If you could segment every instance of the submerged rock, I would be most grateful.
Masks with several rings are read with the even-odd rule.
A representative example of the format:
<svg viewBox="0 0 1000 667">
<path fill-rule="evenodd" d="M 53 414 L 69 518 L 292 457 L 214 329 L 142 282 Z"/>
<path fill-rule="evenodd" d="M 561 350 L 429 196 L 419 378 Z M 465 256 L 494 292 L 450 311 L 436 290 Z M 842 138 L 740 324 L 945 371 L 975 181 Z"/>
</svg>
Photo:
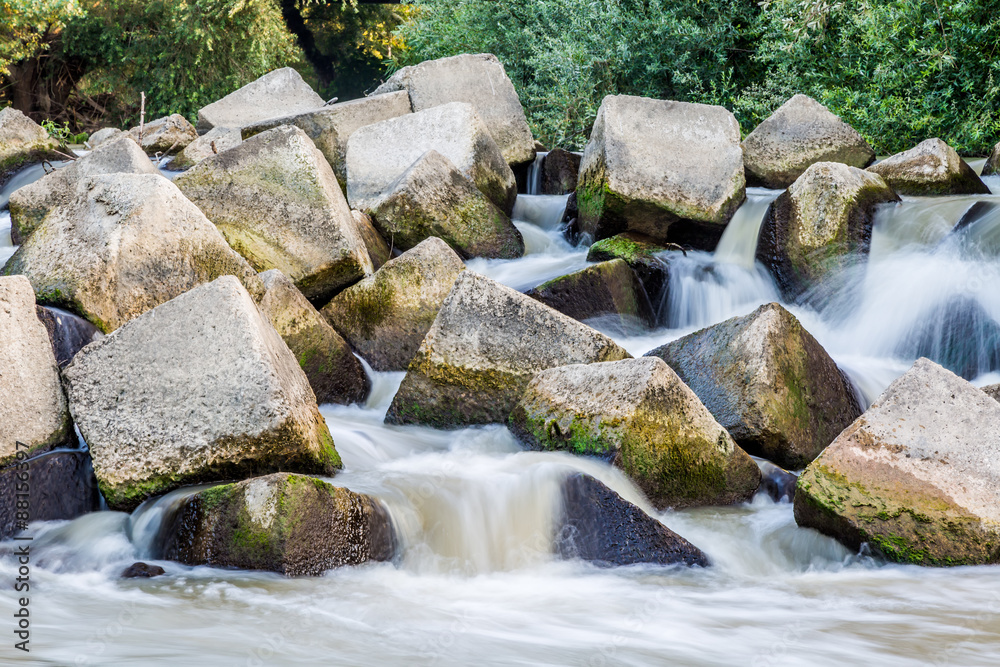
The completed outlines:
<svg viewBox="0 0 1000 667">
<path fill-rule="evenodd" d="M 289 576 L 317 576 L 332 568 L 392 559 L 394 552 L 393 528 L 387 512 L 377 500 L 306 476 L 278 473 L 201 491 L 187 499 L 175 518 L 174 531 L 166 552 L 167 557 L 187 564 L 274 571 Z"/>
<path fill-rule="evenodd" d="M 160 576 L 165 574 L 165 570 L 161 567 L 157 565 L 152 565 L 142 562 L 135 562 L 121 573 L 121 578 L 150 578 Z"/>
<path fill-rule="evenodd" d="M 6 466 L 18 458 L 49 450 L 70 440 L 73 432 L 66 400 L 60 381 L 59 370 L 44 326 L 37 316 L 34 294 L 30 283 L 22 276 L 0 277 L 0 415 L 0 466 Z"/>
<path fill-rule="evenodd" d="M 292 353 L 235 277 L 226 276 L 191 290 L 137 318 L 81 351 L 63 373 L 72 414 L 92 454 L 96 476 L 110 509 L 130 511 L 147 498 L 187 484 L 226 479 L 241 479 L 278 470 L 333 475 L 341 462 L 306 377 Z"/>
<path fill-rule="evenodd" d="M 510 259 L 521 257 L 524 253 L 523 238 L 508 216 L 495 205 L 445 157 L 436 151 L 430 150 L 407 169 L 369 209 L 375 225 L 383 236 L 392 240 L 393 246 L 406 250 L 412 248 L 425 239 L 435 236 L 445 241 L 465 258 L 480 257 Z"/>
<path fill-rule="evenodd" d="M 649 357 L 619 361 L 557 367 L 540 372 L 531 380 L 510 416 L 511 430 L 531 448 L 564 451 L 603 458 L 628 474 L 658 508 L 737 503 L 751 498 L 761 479 L 759 467 L 731 438 L 696 396 L 660 358 Z"/>
<path fill-rule="evenodd" d="M 175 179 L 175 184 L 215 224 L 232 247 L 258 271 L 277 269 L 292 279 L 305 296 L 321 304 L 338 291 L 373 272 L 368 252 L 329 164 L 302 130 L 289 126 L 282 126 L 250 138 L 226 152 L 205 160 Z"/>
<path fill-rule="evenodd" d="M 578 558 L 605 567 L 639 564 L 709 566 L 708 556 L 692 544 L 591 476 L 578 473 L 568 477 L 563 486 L 563 510 L 556 538 L 556 552 L 565 559 Z"/>
<path fill-rule="evenodd" d="M 463 54 L 424 62 L 398 70 L 374 92 L 375 96 L 400 90 L 408 92 L 413 111 L 418 112 L 453 102 L 463 102 L 473 105 L 500 149 L 507 163 L 513 165 L 531 162 L 535 157 L 534 140 L 516 91 L 498 58 L 492 54 Z"/>
<path fill-rule="evenodd" d="M 761 228 L 755 257 L 771 270 L 785 298 L 792 300 L 804 291 L 845 266 L 848 261 L 867 254 L 876 210 L 880 205 L 900 202 L 899 198 L 881 177 L 873 173 L 838 163 L 825 162 L 814 164 L 771 204 Z"/>
<path fill-rule="evenodd" d="M 197 128 L 201 134 L 217 126 L 239 128 L 268 119 L 290 115 L 318 109 L 324 106 L 324 101 L 302 78 L 297 71 L 287 66 L 270 72 L 237 90 L 199 110 Z"/>
<path fill-rule="evenodd" d="M 319 403 L 349 404 L 364 401 L 370 389 L 370 382 L 363 368 L 348 344 L 327 322 L 291 281 L 276 269 L 259 274 L 265 290 L 259 304 L 262 311 L 293 353 L 306 375 Z"/>
<path fill-rule="evenodd" d="M 354 132 L 347 142 L 347 195 L 352 207 L 362 210 L 369 209 L 379 198 L 392 189 L 398 178 L 428 151 L 434 150 L 446 158 L 506 215 L 511 213 L 516 195 L 516 181 L 499 148 L 472 105 L 456 102 L 364 126 Z"/>
<path fill-rule="evenodd" d="M 66 311 L 54 307 L 36 306 L 36 313 L 38 318 L 45 326 L 57 364 L 61 368 L 65 367 L 79 351 L 88 344 L 104 336 L 99 329 L 86 320 Z"/>
<path fill-rule="evenodd" d="M 19 246 L 39 226 L 46 215 L 56 206 L 68 204 L 76 194 L 78 182 L 85 177 L 106 174 L 124 173 L 143 174 L 158 174 L 157 169 L 136 142 L 124 138 L 104 143 L 87 155 L 78 159 L 30 184 L 23 186 L 11 194 L 9 203 L 11 215 L 11 237 L 14 244 Z"/>
<path fill-rule="evenodd" d="M 927 357 L 955 373 L 970 380 L 984 373 L 1000 370 L 1000 324 L 976 299 L 963 296 L 956 296 L 929 309 L 914 321 L 911 329 L 898 339 L 893 352 L 898 359 Z"/>
<path fill-rule="evenodd" d="M 293 115 L 270 119 L 243 127 L 242 134 L 245 139 L 281 125 L 292 125 L 300 128 L 309 136 L 330 164 L 341 187 L 347 189 L 346 153 L 348 140 L 355 131 L 364 126 L 410 113 L 411 109 L 409 96 L 403 91 L 389 94 L 352 100 Z"/>
<path fill-rule="evenodd" d="M 1000 467 L 1000 404 L 960 378 L 927 359 L 919 359 L 909 371 L 891 385 L 865 413 L 845 430 L 799 477 L 794 506 L 796 522 L 816 529 L 855 549 L 867 542 L 875 552 L 892 561 L 935 566 L 1000 563 Z"/>
<path fill-rule="evenodd" d="M 24 471 L 29 470 L 30 476 L 27 486 L 27 513 L 31 521 L 60 521 L 69 520 L 100 509 L 100 496 L 89 455 L 85 450 L 58 450 L 41 454 L 25 461 L 27 468 L 19 467 L 14 461 L 0 470 L 0 539 L 5 539 L 21 531 L 24 519 L 18 519 L 18 513 L 25 514 L 23 502 L 25 489 Z M 22 503 L 20 510 L 18 506 L 19 499 Z"/>
<path fill-rule="evenodd" d="M 148 155 L 172 155 L 183 150 L 198 137 L 195 127 L 185 118 L 179 114 L 172 115 L 157 119 L 145 124 L 142 128 L 138 126 L 132 128 L 128 133 L 141 147 Z"/>
<path fill-rule="evenodd" d="M 582 156 L 562 149 L 556 148 L 546 154 L 542 165 L 541 194 L 548 195 L 561 195 L 570 193 L 575 191 L 578 183 L 578 177 Z"/>
<path fill-rule="evenodd" d="M 879 174 L 892 189 L 903 195 L 935 195 L 990 194 L 990 190 L 953 148 L 939 138 L 932 138 L 922 142 L 912 149 L 896 154 L 869 167 L 868 171 Z"/>
<path fill-rule="evenodd" d="M 66 159 L 55 151 L 58 147 L 58 142 L 50 137 L 45 129 L 11 106 L 0 110 L 0 187 L 6 184 L 10 177 L 24 167 L 47 160 L 53 161 Z"/>
<path fill-rule="evenodd" d="M 650 301 L 643 286 L 628 264 L 623 259 L 614 259 L 590 266 L 574 273 L 553 279 L 528 291 L 527 295 L 575 319 L 583 322 L 602 318 L 603 323 L 617 331 L 630 332 L 654 325 L 654 315 Z"/>
<path fill-rule="evenodd" d="M 402 371 L 406 369 L 433 323 L 442 304 L 452 289 L 458 276 L 466 268 L 461 259 L 443 240 L 433 237 L 425 240 L 412 249 L 389 261 L 374 274 L 340 293 L 321 312 L 334 328 L 344 336 L 355 350 L 377 371 Z"/>
<path fill-rule="evenodd" d="M 753 130 L 743 141 L 744 163 L 748 181 L 771 188 L 787 188 L 812 165 L 821 162 L 833 162 L 863 169 L 875 160 L 875 153 L 859 133 L 817 101 L 805 95 L 796 94 Z"/>
<path fill-rule="evenodd" d="M 1000 142 L 993 147 L 993 148 L 985 163 L 981 173 L 982 176 L 990 176 L 1000 173 Z"/>
<path fill-rule="evenodd" d="M 557 366 L 629 358 L 628 353 L 606 336 L 512 289 L 467 270 L 461 273 L 414 358 L 387 414 L 387 423 L 416 423 L 442 427 L 505 422 L 531 378 L 539 371 Z"/>
<path fill-rule="evenodd" d="M 654 306 L 663 300 L 669 281 L 669 266 L 663 255 L 668 249 L 648 237 L 632 233 L 624 233 L 595 242 L 590 246 L 586 261 L 595 262 L 621 259 L 629 265 L 642 282 L 647 294 Z"/>
<path fill-rule="evenodd" d="M 763 305 L 747 316 L 733 318 L 684 337 L 647 353 L 665 360 L 701 400 L 718 421 L 746 451 L 792 469 L 802 468 L 816 457 L 845 428 L 862 413 L 853 391 L 833 360 L 793 315 L 776 303 Z"/>
<path fill-rule="evenodd" d="M 239 145 L 242 141 L 242 135 L 238 128 L 216 127 L 191 142 L 170 161 L 166 164 L 166 169 L 173 171 L 181 171 L 186 170 L 207 159 Z"/>
<path fill-rule="evenodd" d="M 252 268 L 228 244 L 212 223 L 167 179 L 153 174 L 108 174 L 80 179 L 73 199 L 52 209 L 40 225 L 2 268 L 7 275 L 24 274 L 31 282 L 39 302 L 62 307 L 82 316 L 106 333 L 154 307 L 194 287 L 223 275 L 237 275 L 252 292 L 259 293 L 259 282 Z"/>
<path fill-rule="evenodd" d="M 745 197 L 745 183 L 739 126 L 734 116 L 722 107 L 620 95 L 604 97 L 580 166 L 579 182 L 576 190 L 580 230 L 598 240 L 626 231 L 639 232 L 660 241 L 674 240 L 669 229 L 680 221 L 690 222 L 718 237 Z"/>
</svg>

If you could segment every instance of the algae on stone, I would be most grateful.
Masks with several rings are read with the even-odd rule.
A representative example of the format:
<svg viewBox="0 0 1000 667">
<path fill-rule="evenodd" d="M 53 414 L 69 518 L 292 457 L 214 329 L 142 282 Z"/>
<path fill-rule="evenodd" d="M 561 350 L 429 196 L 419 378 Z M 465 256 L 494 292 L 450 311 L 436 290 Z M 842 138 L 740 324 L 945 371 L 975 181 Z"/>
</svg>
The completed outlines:
<svg viewBox="0 0 1000 667">
<path fill-rule="evenodd" d="M 3 187 L 16 172 L 23 168 L 46 160 L 54 161 L 66 158 L 55 151 L 60 144 L 49 136 L 46 130 L 11 105 L 0 110 L 0 187 Z"/>
</svg>

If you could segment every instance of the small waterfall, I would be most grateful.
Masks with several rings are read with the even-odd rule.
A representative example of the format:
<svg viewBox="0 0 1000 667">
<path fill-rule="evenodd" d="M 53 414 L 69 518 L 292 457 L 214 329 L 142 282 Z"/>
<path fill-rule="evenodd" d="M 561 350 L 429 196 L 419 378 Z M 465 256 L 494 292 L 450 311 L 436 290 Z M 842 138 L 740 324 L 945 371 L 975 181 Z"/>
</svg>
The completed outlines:
<svg viewBox="0 0 1000 667">
<path fill-rule="evenodd" d="M 535 159 L 529 168 L 526 187 L 528 195 L 541 195 L 542 187 L 543 165 L 547 152 L 537 152 Z"/>
<path fill-rule="evenodd" d="M 759 188 L 748 188 L 746 201 L 742 204 L 728 224 L 714 252 L 714 261 L 734 264 L 750 270 L 754 267 L 757 243 L 761 226 L 771 204 L 784 191 Z"/>
<path fill-rule="evenodd" d="M 133 511 L 125 524 L 126 534 L 136 549 L 137 559 L 161 559 L 175 517 L 178 511 L 189 497 L 214 485 L 208 485 L 183 487 L 146 501 Z"/>
<path fill-rule="evenodd" d="M 513 220 L 532 224 L 545 231 L 551 231 L 558 230 L 562 224 L 563 217 L 569 195 L 520 195 L 516 198 L 512 216 Z"/>
<path fill-rule="evenodd" d="M 0 268 L 2 268 L 18 248 L 14 245 L 11 238 L 11 216 L 8 210 L 0 211 Z"/>
</svg>

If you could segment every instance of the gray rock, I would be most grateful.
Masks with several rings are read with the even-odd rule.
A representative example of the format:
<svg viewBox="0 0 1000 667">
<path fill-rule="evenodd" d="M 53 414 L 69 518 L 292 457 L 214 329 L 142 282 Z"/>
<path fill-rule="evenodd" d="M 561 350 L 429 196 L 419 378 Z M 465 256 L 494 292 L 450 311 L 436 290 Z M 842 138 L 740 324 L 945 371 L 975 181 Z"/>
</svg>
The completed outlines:
<svg viewBox="0 0 1000 667">
<path fill-rule="evenodd" d="M 59 372 L 45 328 L 36 315 L 35 297 L 30 284 L 23 276 L 0 277 L 0 414 L 5 415 L 0 421 L 0 467 L 9 465 L 18 457 L 24 457 L 51 449 L 68 441 L 73 435 L 66 399 L 60 384 Z"/>
<path fill-rule="evenodd" d="M 631 356 L 606 336 L 508 287 L 470 271 L 462 271 L 412 362 L 386 416 L 387 423 L 417 423 L 442 427 L 505 422 L 531 378 L 541 370 L 569 364 L 625 359 Z"/>
<path fill-rule="evenodd" d="M 86 451 L 61 449 L 37 455 L 25 462 L 30 475 L 27 485 L 27 496 L 28 510 L 17 508 L 18 500 L 25 499 L 17 494 L 25 492 L 24 469 L 13 463 L 0 470 L 0 539 L 5 539 L 20 532 L 18 513 L 27 514 L 31 521 L 59 521 L 72 519 L 100 509 L 100 496 L 89 455 Z"/>
<path fill-rule="evenodd" d="M 901 195 L 949 195 L 990 194 L 990 190 L 953 148 L 937 137 L 922 142 L 912 149 L 896 154 L 869 167 L 868 171 L 879 174 L 889 186 Z"/>
<path fill-rule="evenodd" d="M 865 413 L 845 430 L 799 477 L 794 504 L 796 522 L 834 537 L 855 550 L 865 542 L 878 554 L 891 561 L 938 566 L 1000 563 L 1000 445 L 1000 404 L 954 374 L 926 359 L 919 359 L 908 372 L 894 382 Z"/>
<path fill-rule="evenodd" d="M 137 318 L 81 351 L 63 373 L 72 413 L 84 440 L 89 444 L 101 489 L 111 509 L 130 511 L 147 498 L 184 485 L 226 479 L 242 479 L 279 470 L 332 475 L 342 465 L 307 379 L 292 353 L 235 277 L 226 276 L 195 288 Z"/>
<path fill-rule="evenodd" d="M 563 366 L 541 371 L 531 380 L 510 416 L 510 429 L 527 444 L 535 449 L 558 450 L 603 458 L 625 472 L 643 490 L 657 508 L 737 503 L 748 500 L 758 488 L 761 476 L 759 467 L 733 440 L 696 396 L 660 358 L 647 357 L 610 362 Z"/>
<path fill-rule="evenodd" d="M 255 295 L 260 293 L 259 279 L 246 261 L 231 249 L 217 229 L 168 179 L 153 174 L 108 174 L 80 179 L 75 197 L 65 205 L 56 206 L 2 269 L 8 275 L 23 274 L 30 280 L 39 302 L 62 307 L 82 316 L 107 334 L 131 319 L 193 287 L 223 275 L 236 275 Z"/>
<path fill-rule="evenodd" d="M 353 133 L 361 127 L 411 113 L 409 96 L 403 91 L 384 95 L 353 100 L 294 115 L 271 119 L 245 126 L 242 130 L 244 139 L 281 125 L 293 125 L 300 128 L 309 136 L 331 165 L 341 187 L 347 189 L 346 153 L 348 140 Z"/>
<path fill-rule="evenodd" d="M 46 215 L 56 206 L 66 204 L 74 198 L 77 184 L 82 178 L 104 174 L 124 173 L 147 174 L 158 174 L 157 169 L 136 142 L 121 137 L 117 140 L 105 142 L 87 155 L 74 161 L 30 184 L 23 186 L 11 194 L 9 205 L 11 214 L 11 236 L 14 244 L 19 245 L 36 229 Z"/>
<path fill-rule="evenodd" d="M 185 118 L 178 113 L 148 122 L 141 127 L 137 126 L 128 131 L 130 135 L 148 155 L 172 155 L 181 151 L 196 139 L 198 135 L 193 125 Z"/>
<path fill-rule="evenodd" d="M 982 176 L 988 176 L 1000 173 L 1000 142 L 993 147 L 993 148 L 985 163 L 981 173 Z"/>
<path fill-rule="evenodd" d="M 389 261 L 376 273 L 340 293 L 322 309 L 322 314 L 350 343 L 353 348 L 377 371 L 402 371 L 406 369 L 432 325 L 443 302 L 451 291 L 458 276 L 466 268 L 461 259 L 443 240 L 432 237 L 422 242 L 412 249 Z"/>
<path fill-rule="evenodd" d="M 775 502 L 794 502 L 795 490 L 798 479 L 796 475 L 766 460 L 758 460 L 757 463 L 761 470 L 761 483 L 757 493 L 765 493 Z"/>
<path fill-rule="evenodd" d="M 876 174 L 842 164 L 825 162 L 812 165 L 790 188 L 773 202 L 764 220 L 759 236 L 756 257 L 771 270 L 785 298 L 792 301 L 807 289 L 839 271 L 851 260 L 867 255 L 875 213 L 880 206 L 899 202 L 899 196 Z"/>
<path fill-rule="evenodd" d="M 875 153 L 860 134 L 817 101 L 805 95 L 796 94 L 753 130 L 743 141 L 744 162 L 748 182 L 772 188 L 787 188 L 811 165 L 820 162 L 835 162 L 858 168 L 867 167 L 875 158 Z"/>
<path fill-rule="evenodd" d="M 156 565 L 152 565 L 142 562 L 135 562 L 121 573 L 121 578 L 150 578 L 165 575 L 165 570 L 161 567 Z"/>
<path fill-rule="evenodd" d="M 36 315 L 46 328 L 56 361 L 59 368 L 65 367 L 79 351 L 88 344 L 103 337 L 99 329 L 86 320 L 61 309 L 52 307 L 36 306 Z"/>
<path fill-rule="evenodd" d="M 343 288 L 372 273 L 373 269 L 366 247 L 329 165 L 304 132 L 292 126 L 281 126 L 246 140 L 236 147 L 203 161 L 175 179 L 174 183 L 215 225 L 233 248 L 258 271 L 280 269 L 312 301 L 321 303 Z"/>
<path fill-rule="evenodd" d="M 50 137 L 44 129 L 21 112 L 10 106 L 0 110 L 0 187 L 4 186 L 15 173 L 24 167 L 47 160 L 55 161 L 65 158 L 54 151 L 58 148 L 58 142 Z"/>
<path fill-rule="evenodd" d="M 408 91 L 413 111 L 418 112 L 452 102 L 463 102 L 473 105 L 499 147 L 507 163 L 513 165 L 531 162 L 535 156 L 534 141 L 518 96 L 500 61 L 493 54 L 461 54 L 402 68 L 395 73 L 372 94 L 376 95 L 403 90 Z"/>
<path fill-rule="evenodd" d="M 853 391 L 833 360 L 792 314 L 776 303 L 763 305 L 749 315 L 730 319 L 654 349 L 647 355 L 660 357 L 670 365 L 742 448 L 751 454 L 763 457 L 787 468 L 798 469 L 809 463 L 845 428 L 860 415 L 861 410 Z"/>
<path fill-rule="evenodd" d="M 205 134 L 195 139 L 191 142 L 170 161 L 166 165 L 166 169 L 173 171 L 184 171 L 209 158 L 239 145 L 242 141 L 241 131 L 237 128 L 214 127 Z"/>
<path fill-rule="evenodd" d="M 1000 383 L 981 387 L 982 391 L 995 400 L 1000 401 Z"/>
<path fill-rule="evenodd" d="M 621 259 L 629 265 L 641 281 L 653 305 L 657 305 L 664 301 L 669 283 L 669 263 L 666 259 L 668 248 L 643 235 L 631 233 L 624 233 L 595 242 L 591 245 L 587 255 L 587 261 L 598 262 Z"/>
<path fill-rule="evenodd" d="M 745 197 L 745 183 L 739 126 L 734 116 L 722 107 L 652 99 L 623 95 L 606 96 L 599 110 L 580 168 L 579 182 L 576 190 L 580 230 L 598 240 L 626 231 L 639 232 L 659 241 L 674 240 L 670 230 L 674 227 L 694 226 L 704 228 L 708 234 L 719 235 Z"/>
<path fill-rule="evenodd" d="M 481 257 L 511 259 L 524 255 L 523 238 L 508 216 L 495 205 L 445 157 L 431 149 L 405 171 L 369 209 L 374 224 L 384 238 L 392 239 L 393 246 L 406 250 L 412 248 L 425 239 L 435 236 L 444 240 L 465 258 Z"/>
<path fill-rule="evenodd" d="M 262 311 L 294 354 L 306 375 L 319 403 L 334 403 L 347 404 L 364 401 L 370 388 L 370 383 L 364 370 L 348 344 L 327 322 L 290 280 L 276 268 L 260 274 L 265 291 L 259 305 Z"/>
<path fill-rule="evenodd" d="M 542 164 L 541 189 L 541 194 L 550 195 L 561 195 L 570 193 L 575 191 L 578 183 L 578 177 L 582 156 L 562 149 L 554 149 L 546 154 Z"/>
<path fill-rule="evenodd" d="M 375 227 L 369 215 L 361 211 L 352 209 L 351 213 L 357 229 L 365 244 L 374 270 L 378 270 L 391 258 L 393 249 L 390 248 L 388 244 Z"/>
<path fill-rule="evenodd" d="M 272 71 L 224 97 L 200 109 L 198 113 L 197 131 L 202 134 L 215 127 L 241 128 L 267 119 L 281 117 L 318 109 L 324 106 L 324 101 L 301 77 L 293 68 L 287 67 Z"/>
<path fill-rule="evenodd" d="M 367 210 L 384 194 L 389 191 L 400 176 L 428 151 L 435 150 L 448 159 L 496 205 L 507 215 L 511 213 L 516 195 L 516 181 L 499 148 L 472 105 L 456 102 L 364 126 L 354 132 L 348 140 L 347 157 L 347 196 L 353 208 Z"/>
<path fill-rule="evenodd" d="M 377 500 L 313 478 L 283 472 L 204 490 L 188 498 L 178 514 L 165 556 L 187 564 L 274 571 L 289 576 L 317 576 L 332 568 L 391 559 L 395 550 L 391 521 L 386 510 Z"/>
<path fill-rule="evenodd" d="M 93 150 L 113 139 L 127 133 L 119 128 L 109 127 L 105 127 L 91 134 L 85 144 L 86 147 Z"/>
</svg>

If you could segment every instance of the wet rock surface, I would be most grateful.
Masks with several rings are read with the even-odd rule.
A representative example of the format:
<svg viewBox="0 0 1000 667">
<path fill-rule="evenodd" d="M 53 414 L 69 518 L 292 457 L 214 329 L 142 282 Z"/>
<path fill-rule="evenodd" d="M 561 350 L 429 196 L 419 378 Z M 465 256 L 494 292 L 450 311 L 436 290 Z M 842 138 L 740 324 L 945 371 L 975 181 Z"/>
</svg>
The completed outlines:
<svg viewBox="0 0 1000 667">
<path fill-rule="evenodd" d="M 82 348 L 103 336 L 99 329 L 86 320 L 66 311 L 54 307 L 38 306 L 36 310 L 36 314 L 45 327 L 59 368 L 65 367 Z"/>
<path fill-rule="evenodd" d="M 5 539 L 20 532 L 17 516 L 17 502 L 25 489 L 24 469 L 29 471 L 27 499 L 31 521 L 46 521 L 69 520 L 99 509 L 100 496 L 89 455 L 86 451 L 72 450 L 55 450 L 38 455 L 26 461 L 27 469 L 13 462 L 0 470 L 0 539 Z"/>
<path fill-rule="evenodd" d="M 664 299 L 665 291 L 669 284 L 669 264 L 664 257 L 669 248 L 639 234 L 624 233 L 595 242 L 590 247 L 586 260 L 594 262 L 621 259 L 629 265 L 640 279 L 654 307 Z"/>
<path fill-rule="evenodd" d="M 541 194 L 550 195 L 561 195 L 570 193 L 575 191 L 578 183 L 578 177 L 582 156 L 562 149 L 557 148 L 547 153 L 543 161 L 541 183 Z"/>
<path fill-rule="evenodd" d="M 125 579 L 134 578 L 151 578 L 164 575 L 166 571 L 161 567 L 157 565 L 152 565 L 142 562 L 136 562 L 124 570 L 120 576 Z"/>
</svg>

